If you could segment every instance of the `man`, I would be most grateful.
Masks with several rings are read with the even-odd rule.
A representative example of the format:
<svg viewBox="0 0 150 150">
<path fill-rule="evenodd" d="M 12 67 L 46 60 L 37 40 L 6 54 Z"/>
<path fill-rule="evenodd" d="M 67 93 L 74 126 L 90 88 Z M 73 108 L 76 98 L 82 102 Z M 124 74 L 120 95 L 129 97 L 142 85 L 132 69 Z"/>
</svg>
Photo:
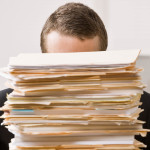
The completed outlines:
<svg viewBox="0 0 150 150">
<path fill-rule="evenodd" d="M 47 20 L 43 28 L 41 35 L 41 48 L 43 53 L 53 53 L 62 52 L 60 53 L 69 52 L 78 52 L 99 51 L 105 51 L 107 48 L 108 41 L 107 37 L 107 33 L 104 25 L 101 19 L 100 18 L 93 10 L 86 6 L 82 4 L 78 3 L 69 3 L 60 7 L 52 14 L 50 16 Z M 145 121 L 144 128 L 150 128 L 150 121 L 149 116 L 150 104 L 149 100 L 150 98 L 150 94 L 149 94 L 145 92 L 142 96 L 141 100 L 143 103 L 141 107 L 145 110 L 145 111 L 141 113 L 139 119 Z M 7 89 L 0 92 L 0 102 L 3 103 L 6 101 L 6 93 L 8 93 L 12 92 L 12 89 Z M 147 149 L 150 149 L 150 135 L 148 134 L 146 138 L 142 138 L 141 136 L 136 136 L 137 140 L 138 139 L 147 145 L 148 145 Z M 8 134 L 8 138 L 2 141 L 7 144 L 12 136 L 11 133 L 9 136 L 8 132 L 4 131 L 3 130 L 4 134 L 0 137 L 1 142 L 5 135 L 5 133 Z"/>
</svg>

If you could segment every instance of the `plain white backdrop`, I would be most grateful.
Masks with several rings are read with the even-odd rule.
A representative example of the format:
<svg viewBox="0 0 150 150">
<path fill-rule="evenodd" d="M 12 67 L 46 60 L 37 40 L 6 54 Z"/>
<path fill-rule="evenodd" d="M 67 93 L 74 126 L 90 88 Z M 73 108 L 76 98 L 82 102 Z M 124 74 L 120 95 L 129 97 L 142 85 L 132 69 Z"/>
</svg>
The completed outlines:
<svg viewBox="0 0 150 150">
<path fill-rule="evenodd" d="M 150 92 L 150 73 L 149 69 L 150 61 L 150 21 L 149 17 L 150 11 L 150 0 L 87 0 L 26 0 L 0 0 L 0 67 L 5 67 L 8 63 L 9 57 L 15 56 L 21 53 L 37 53 L 41 52 L 40 47 L 40 34 L 43 26 L 46 20 L 50 15 L 54 11 L 60 6 L 68 2 L 80 2 L 86 4 L 97 12 L 103 21 L 105 25 L 108 32 L 109 43 L 108 50 L 135 49 L 137 48 L 142 50 L 141 56 L 138 61 L 138 66 L 144 67 L 145 71 L 142 73 L 143 81 L 149 86 L 146 90 Z M 0 76 L 0 90 L 6 88 L 4 85 L 5 79 Z"/>
</svg>

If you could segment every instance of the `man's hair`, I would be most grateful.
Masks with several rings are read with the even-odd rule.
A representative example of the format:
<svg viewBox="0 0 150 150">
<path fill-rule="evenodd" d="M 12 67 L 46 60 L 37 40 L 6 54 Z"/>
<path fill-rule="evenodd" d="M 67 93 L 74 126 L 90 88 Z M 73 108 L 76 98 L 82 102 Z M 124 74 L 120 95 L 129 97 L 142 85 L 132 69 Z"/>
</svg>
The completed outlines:
<svg viewBox="0 0 150 150">
<path fill-rule="evenodd" d="M 60 7 L 53 13 L 50 16 L 47 20 L 45 24 L 41 33 L 41 48 L 43 53 L 46 53 L 47 51 L 47 42 L 46 44 L 47 35 L 52 31 L 56 31 L 60 33 L 60 34 L 77 37 L 78 38 L 82 40 L 87 39 L 94 38 L 92 37 L 98 36 L 99 38 L 99 50 L 101 51 L 105 51 L 107 47 L 108 43 L 107 33 L 104 25 L 102 21 L 95 11 L 88 7 L 80 3 L 68 3 Z"/>
</svg>

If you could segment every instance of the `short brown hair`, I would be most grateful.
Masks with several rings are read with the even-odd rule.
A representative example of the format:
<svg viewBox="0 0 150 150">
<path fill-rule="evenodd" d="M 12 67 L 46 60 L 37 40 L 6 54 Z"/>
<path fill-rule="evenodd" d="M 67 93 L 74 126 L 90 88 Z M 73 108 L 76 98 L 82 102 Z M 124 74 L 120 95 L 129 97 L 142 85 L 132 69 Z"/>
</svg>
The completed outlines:
<svg viewBox="0 0 150 150">
<path fill-rule="evenodd" d="M 62 34 L 67 35 L 74 36 L 82 40 L 86 39 L 87 38 L 93 38 L 93 37 L 98 35 L 100 40 L 100 49 L 101 51 L 105 51 L 107 47 L 108 43 L 107 33 L 104 25 L 102 21 L 95 11 L 88 7 L 80 3 L 68 3 L 60 7 L 53 13 L 50 16 L 47 20 L 45 24 L 41 33 L 41 48 L 43 53 L 45 53 L 47 51 L 46 44 L 46 40 L 48 33 L 55 30 Z"/>
</svg>

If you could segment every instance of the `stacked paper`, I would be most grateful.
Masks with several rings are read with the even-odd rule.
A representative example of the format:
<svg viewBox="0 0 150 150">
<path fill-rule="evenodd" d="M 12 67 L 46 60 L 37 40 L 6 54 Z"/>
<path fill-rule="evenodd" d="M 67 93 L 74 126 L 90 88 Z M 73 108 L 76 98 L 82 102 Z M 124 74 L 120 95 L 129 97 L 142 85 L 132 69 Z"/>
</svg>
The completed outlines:
<svg viewBox="0 0 150 150">
<path fill-rule="evenodd" d="M 3 123 L 16 137 L 10 142 L 10 150 L 31 150 L 35 149 L 40 150 L 79 150 L 83 149 L 90 150 L 139 150 L 139 147 L 145 147 L 142 143 L 135 141 L 134 136 L 140 134 L 145 137 L 147 130 L 142 129 L 142 121 L 136 120 L 142 110 L 138 107 L 140 104 L 140 99 L 144 86 L 141 81 L 139 72 L 143 70 L 135 67 L 136 61 L 139 54 L 140 50 L 126 50 L 124 51 L 90 52 L 70 53 L 36 54 L 22 54 L 16 57 L 10 59 L 9 66 L 0 73 L 5 77 L 8 78 L 7 86 L 14 89 L 13 93 L 12 93 L 7 96 L 8 100 L 3 107 L 4 115 L 1 117 L 5 118 Z"/>
</svg>

